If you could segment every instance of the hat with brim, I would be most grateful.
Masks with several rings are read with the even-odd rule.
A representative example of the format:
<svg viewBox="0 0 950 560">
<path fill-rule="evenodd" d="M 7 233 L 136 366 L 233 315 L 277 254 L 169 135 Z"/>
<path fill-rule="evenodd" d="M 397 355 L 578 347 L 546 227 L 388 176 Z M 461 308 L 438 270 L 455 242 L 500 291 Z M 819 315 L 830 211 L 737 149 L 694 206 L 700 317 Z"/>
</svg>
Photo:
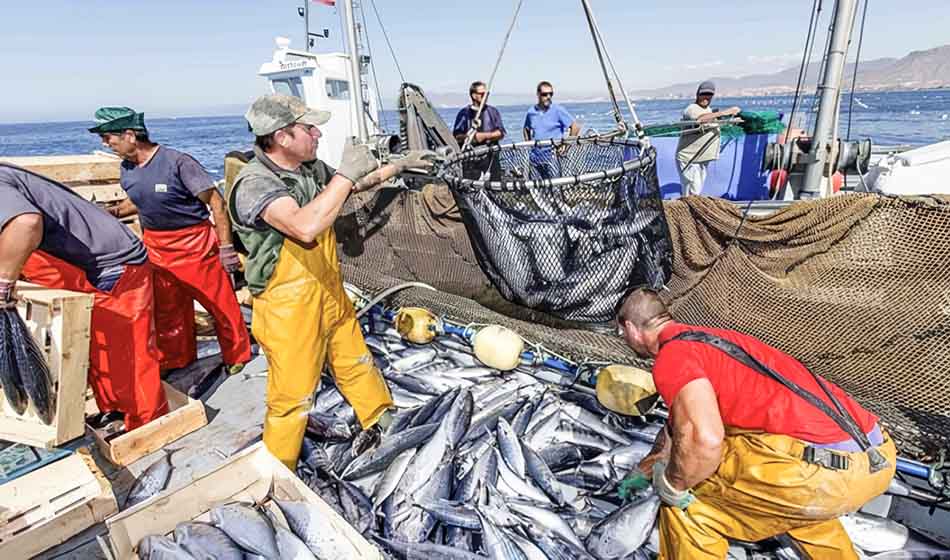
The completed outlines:
<svg viewBox="0 0 950 560">
<path fill-rule="evenodd" d="M 144 113 L 137 113 L 133 109 L 126 107 L 102 107 L 96 111 L 94 117 L 97 125 L 88 129 L 89 132 L 99 134 L 117 132 L 121 132 L 125 130 L 146 130 L 144 118 Z"/>
<path fill-rule="evenodd" d="M 301 100 L 297 97 L 279 94 L 273 94 L 260 97 L 254 102 L 245 114 L 251 132 L 256 136 L 265 136 L 294 123 L 300 123 L 318 126 L 326 124 L 331 116 L 331 112 L 311 109 Z"/>
<path fill-rule="evenodd" d="M 697 90 L 697 95 L 715 95 L 716 89 L 714 82 L 710 81 L 703 81 L 699 86 Z"/>
</svg>

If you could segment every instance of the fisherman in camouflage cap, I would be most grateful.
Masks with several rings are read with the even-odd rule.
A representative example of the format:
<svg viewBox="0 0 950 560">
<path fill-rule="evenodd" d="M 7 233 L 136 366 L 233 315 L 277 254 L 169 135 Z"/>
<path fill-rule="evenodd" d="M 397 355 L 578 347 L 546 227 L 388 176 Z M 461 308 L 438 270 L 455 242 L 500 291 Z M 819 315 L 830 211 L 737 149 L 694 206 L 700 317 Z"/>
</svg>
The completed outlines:
<svg viewBox="0 0 950 560">
<path fill-rule="evenodd" d="M 307 422 L 307 414 L 325 362 L 329 362 L 337 387 L 354 409 L 363 430 L 352 445 L 356 454 L 376 443 L 391 417 L 392 396 L 365 343 L 351 302 L 344 291 L 333 225 L 350 193 L 372 187 L 410 168 L 429 168 L 428 154 L 411 152 L 396 162 L 381 166 L 367 146 L 346 144 L 339 167 L 335 170 L 315 156 L 322 133 L 318 127 L 328 122 L 331 113 L 312 109 L 295 96 L 269 95 L 257 99 L 246 113 L 249 128 L 255 136 L 254 158 L 242 169 L 226 194 L 233 225 L 248 252 L 246 276 L 253 299 L 252 333 L 266 355 L 269 368 L 263 439 L 270 452 L 292 469 L 296 467 Z"/>
</svg>

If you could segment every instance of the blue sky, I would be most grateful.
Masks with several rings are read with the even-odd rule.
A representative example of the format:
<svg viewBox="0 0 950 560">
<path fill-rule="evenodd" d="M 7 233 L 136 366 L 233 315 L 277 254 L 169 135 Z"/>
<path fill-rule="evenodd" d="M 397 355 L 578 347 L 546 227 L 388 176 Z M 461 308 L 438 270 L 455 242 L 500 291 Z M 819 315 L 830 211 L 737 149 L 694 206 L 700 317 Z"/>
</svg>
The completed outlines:
<svg viewBox="0 0 950 560">
<path fill-rule="evenodd" d="M 275 35 L 290 36 L 293 48 L 302 46 L 303 25 L 295 10 L 304 0 L 47 0 L 27 2 L 3 2 L 3 31 L 0 35 L 0 67 L 5 75 L 0 93 L 0 122 L 87 119 L 99 104 L 127 104 L 156 116 L 235 114 L 266 87 L 256 71 L 272 54 Z M 774 71 L 798 64 L 812 0 L 767 0 L 670 1 L 591 0 L 604 37 L 628 89 L 656 87 L 714 76 L 734 76 Z M 427 92 L 463 92 L 472 79 L 487 79 L 515 4 L 514 0 L 455 1 L 451 0 L 375 0 L 408 80 L 422 85 Z M 578 0 L 526 0 L 496 81 L 495 92 L 531 95 L 536 82 L 545 78 L 555 83 L 561 98 L 603 95 L 604 88 Z M 862 59 L 895 56 L 950 43 L 945 23 L 950 15 L 950 3 L 945 0 L 883 1 L 871 2 Z M 363 0 L 383 96 L 387 101 L 395 96 L 399 81 L 368 0 Z M 312 28 L 331 28 L 331 39 L 320 43 L 317 49 L 336 50 L 342 46 L 338 10 L 312 3 Z M 825 0 L 820 47 L 834 1 Z"/>
</svg>

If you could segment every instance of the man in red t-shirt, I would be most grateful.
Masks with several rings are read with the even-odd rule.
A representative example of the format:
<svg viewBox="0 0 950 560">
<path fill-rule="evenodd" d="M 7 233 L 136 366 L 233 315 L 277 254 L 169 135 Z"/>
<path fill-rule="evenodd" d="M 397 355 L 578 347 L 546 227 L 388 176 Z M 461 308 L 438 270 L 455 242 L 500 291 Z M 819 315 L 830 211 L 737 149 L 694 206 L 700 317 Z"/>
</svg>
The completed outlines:
<svg viewBox="0 0 950 560">
<path fill-rule="evenodd" d="M 887 489 L 896 467 L 896 451 L 892 440 L 880 429 L 875 416 L 861 407 L 840 388 L 811 374 L 798 360 L 750 336 L 728 330 L 696 327 L 675 322 L 657 293 L 638 288 L 625 299 L 617 318 L 620 334 L 639 355 L 656 359 L 652 374 L 658 391 L 670 409 L 669 423 L 658 437 L 653 450 L 625 480 L 621 489 L 644 488 L 651 483 L 664 504 L 660 511 L 661 558 L 726 558 L 729 538 L 753 542 L 787 532 L 811 558 L 858 558 L 837 517 L 857 509 Z M 871 445 L 866 452 L 848 433 Z M 810 392 L 812 402 L 794 391 Z M 768 371 L 781 375 L 783 382 L 769 376 Z M 826 406 L 836 420 L 818 406 Z"/>
</svg>

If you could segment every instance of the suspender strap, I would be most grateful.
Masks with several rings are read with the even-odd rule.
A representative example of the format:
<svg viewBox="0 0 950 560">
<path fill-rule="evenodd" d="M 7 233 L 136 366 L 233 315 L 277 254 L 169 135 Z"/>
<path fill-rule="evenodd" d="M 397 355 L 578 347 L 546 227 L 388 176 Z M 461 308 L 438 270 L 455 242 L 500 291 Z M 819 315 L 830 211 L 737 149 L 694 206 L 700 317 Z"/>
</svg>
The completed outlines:
<svg viewBox="0 0 950 560">
<path fill-rule="evenodd" d="M 835 406 L 835 410 L 811 392 L 783 376 L 759 361 L 740 346 L 731 341 L 704 331 L 685 331 L 673 337 L 670 341 L 675 340 L 703 343 L 719 350 L 740 363 L 761 374 L 774 380 L 817 408 L 833 421 L 860 446 L 862 450 L 868 453 L 871 473 L 887 467 L 887 460 L 870 443 L 866 435 L 859 427 L 854 419 L 833 395 L 820 377 L 810 371 L 817 383 Z"/>
</svg>

